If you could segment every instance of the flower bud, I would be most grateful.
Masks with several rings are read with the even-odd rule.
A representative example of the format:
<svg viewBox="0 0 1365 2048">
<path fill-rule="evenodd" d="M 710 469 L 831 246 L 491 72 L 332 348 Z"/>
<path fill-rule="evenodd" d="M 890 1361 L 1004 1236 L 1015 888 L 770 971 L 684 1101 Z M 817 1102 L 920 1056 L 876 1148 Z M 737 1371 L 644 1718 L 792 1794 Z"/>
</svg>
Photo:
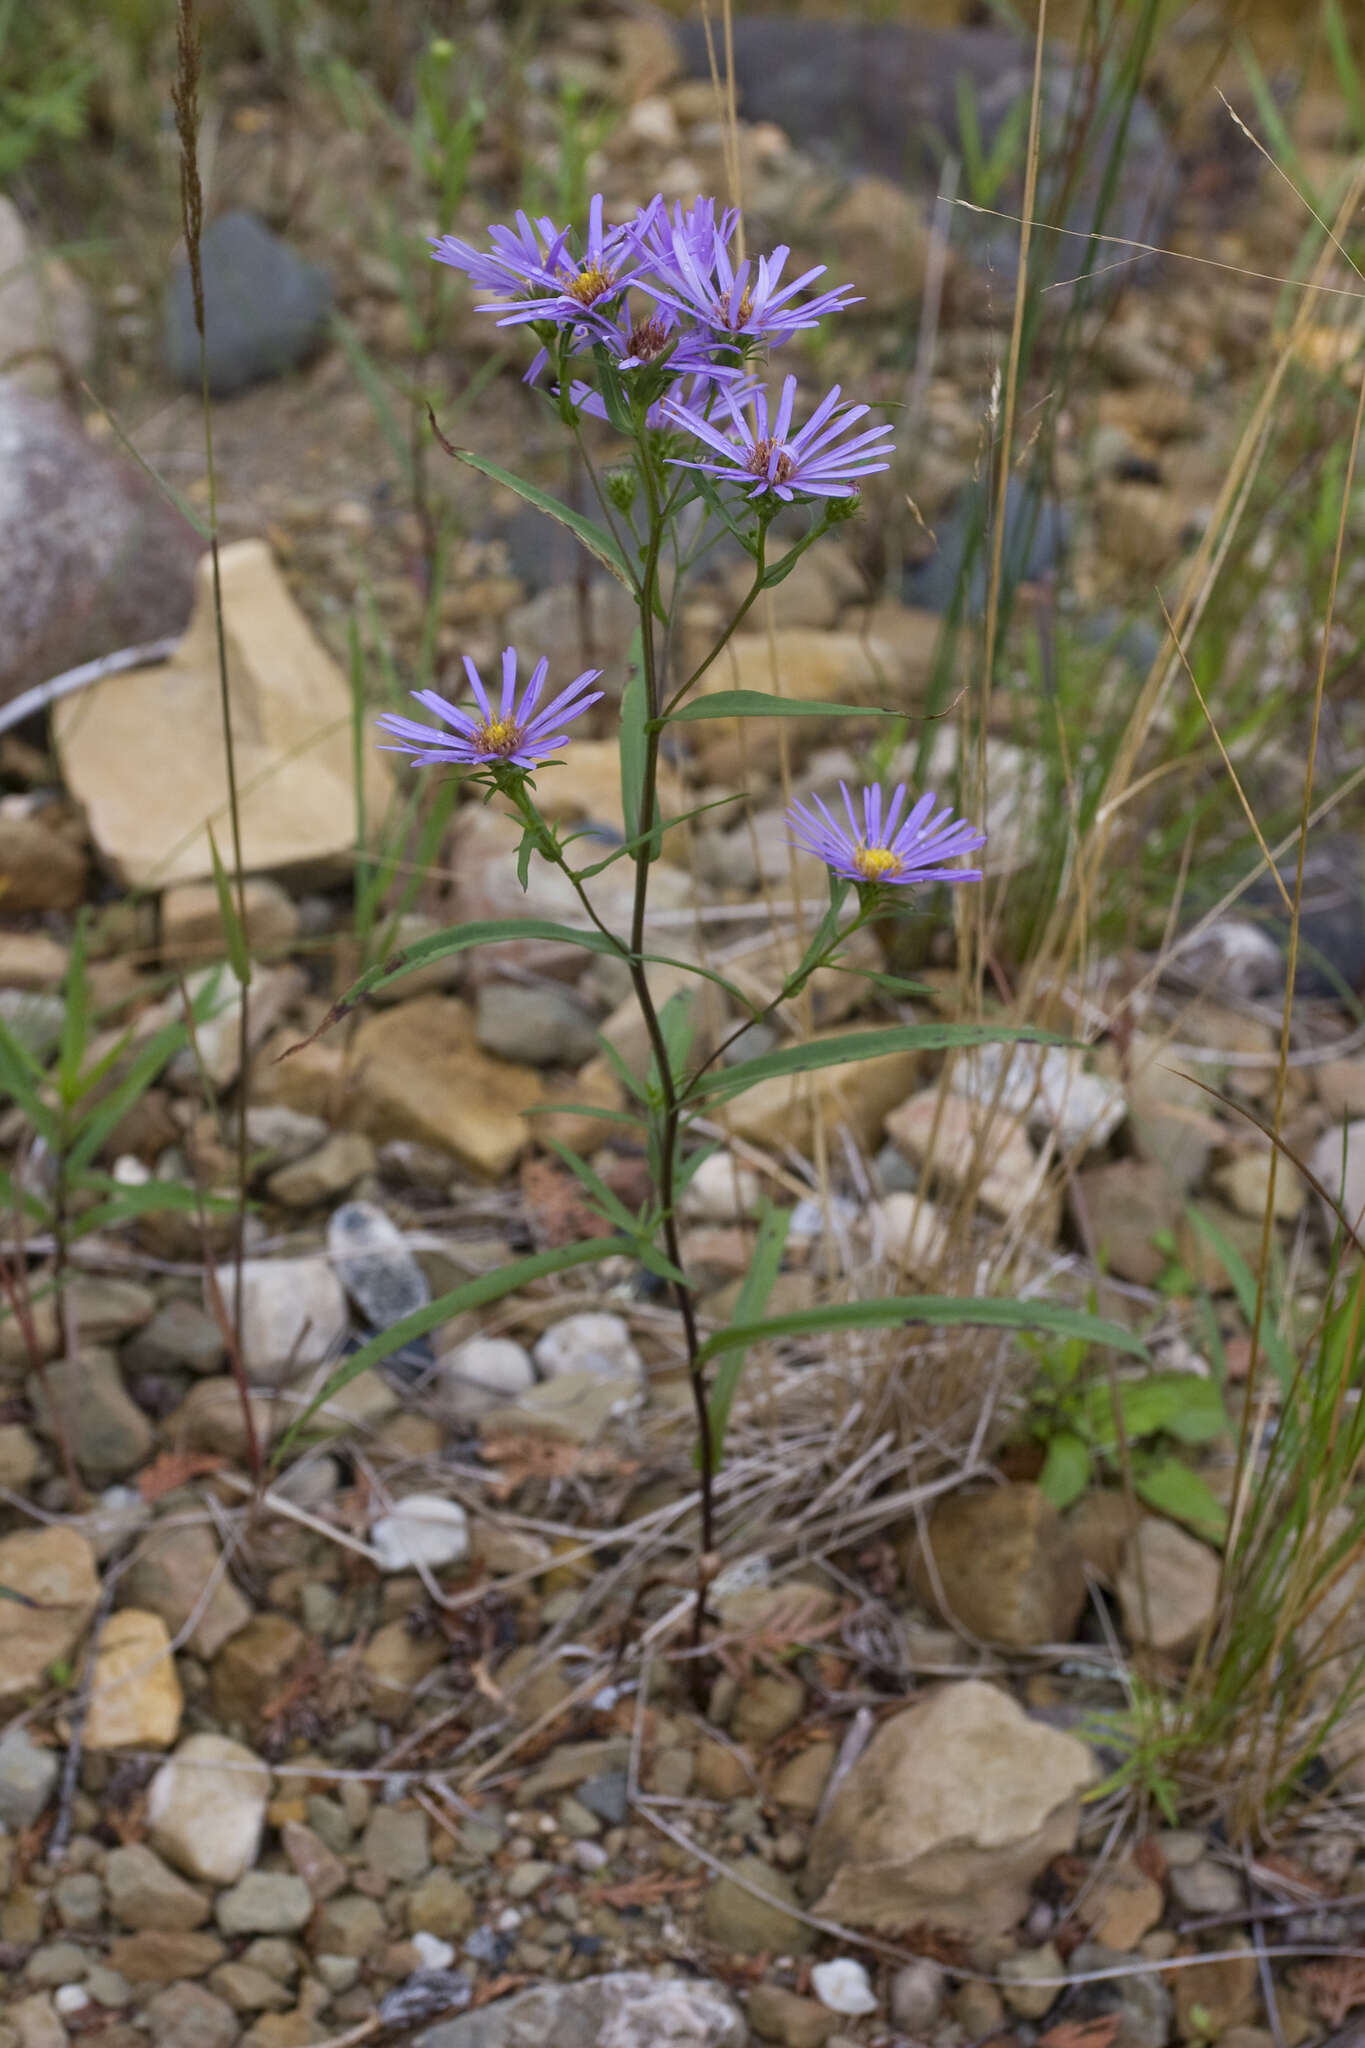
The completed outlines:
<svg viewBox="0 0 1365 2048">
<path fill-rule="evenodd" d="M 611 503 L 619 511 L 624 514 L 629 512 L 636 496 L 638 485 L 638 474 L 633 466 L 623 466 L 608 471 L 605 478 L 606 490 Z"/>
</svg>

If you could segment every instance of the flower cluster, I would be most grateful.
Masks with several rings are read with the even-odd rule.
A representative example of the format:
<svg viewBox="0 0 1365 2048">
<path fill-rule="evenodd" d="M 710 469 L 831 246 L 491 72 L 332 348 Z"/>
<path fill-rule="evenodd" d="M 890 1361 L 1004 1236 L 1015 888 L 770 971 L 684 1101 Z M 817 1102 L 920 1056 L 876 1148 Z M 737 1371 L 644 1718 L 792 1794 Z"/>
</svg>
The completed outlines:
<svg viewBox="0 0 1365 2048">
<path fill-rule="evenodd" d="M 736 253 L 739 215 L 709 199 L 669 210 L 658 196 L 626 223 L 607 225 L 601 195 L 592 199 L 585 236 L 519 211 L 513 226 L 493 225 L 484 250 L 447 234 L 433 241 L 433 256 L 467 275 L 502 326 L 529 326 L 539 345 L 527 382 L 551 369 L 563 407 L 629 427 L 648 459 L 698 473 L 709 496 L 723 486 L 760 536 L 783 502 L 824 500 L 826 520 L 859 494 L 862 478 L 890 466 L 890 426 L 856 428 L 869 406 L 845 402 L 836 384 L 796 426 L 797 378 L 788 374 L 773 406 L 758 374 L 762 353 L 856 302 L 848 286 L 811 293 L 823 265 L 784 281 L 790 250 L 784 245 L 754 259 Z M 541 709 L 549 662 L 540 659 L 519 695 L 517 650 L 503 652 L 501 693 L 495 705 L 471 659 L 464 662 L 474 706 L 458 707 L 430 689 L 413 694 L 440 727 L 387 713 L 378 721 L 390 749 L 407 752 L 420 764 L 451 764 L 482 771 L 495 786 L 510 789 L 569 741 L 565 726 L 600 699 L 599 670 L 586 670 Z M 793 840 L 864 891 L 923 882 L 980 880 L 980 870 L 950 865 L 984 845 L 984 835 L 925 795 L 907 809 L 906 788 L 898 785 L 885 809 L 879 786 L 863 791 L 861 821 L 843 784 L 847 830 L 818 797 L 787 812 Z M 612 500 L 628 510 L 637 473 Z"/>
<path fill-rule="evenodd" d="M 837 386 L 821 401 L 804 427 L 792 434 L 796 382 L 788 377 L 770 423 L 768 402 L 752 372 L 757 352 L 780 344 L 857 301 L 848 287 L 809 293 L 826 268 L 819 265 L 783 282 L 791 250 L 783 244 L 754 260 L 734 254 L 740 216 L 708 199 L 669 210 L 658 196 L 627 223 L 608 227 L 600 194 L 591 201 L 587 233 L 580 240 L 550 220 L 517 215 L 515 228 L 490 228 L 491 249 L 481 250 L 449 234 L 432 241 L 434 257 L 468 274 L 501 325 L 531 325 L 541 344 L 527 377 L 533 383 L 553 364 L 574 409 L 605 418 L 610 410 L 589 376 L 575 376 L 570 365 L 601 351 L 612 371 L 638 399 L 644 424 L 655 430 L 672 429 L 704 445 L 708 455 L 669 454 L 667 460 L 739 486 L 769 512 L 796 497 L 856 498 L 862 476 L 888 467 L 890 428 L 873 428 L 846 442 L 843 436 L 868 407 L 840 406 Z M 685 403 L 678 396 L 682 378 L 689 382 Z"/>
</svg>

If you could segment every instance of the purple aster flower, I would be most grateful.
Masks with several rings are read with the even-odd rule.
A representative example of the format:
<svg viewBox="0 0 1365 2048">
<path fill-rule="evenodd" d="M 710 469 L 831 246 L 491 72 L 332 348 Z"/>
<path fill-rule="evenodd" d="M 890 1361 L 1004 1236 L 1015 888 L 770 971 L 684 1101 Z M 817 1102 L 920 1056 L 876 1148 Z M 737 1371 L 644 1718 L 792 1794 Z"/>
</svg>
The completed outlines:
<svg viewBox="0 0 1365 2048">
<path fill-rule="evenodd" d="M 477 706 L 477 713 L 455 706 L 431 689 L 413 693 L 414 699 L 455 730 L 448 733 L 395 714 L 382 714 L 376 724 L 396 742 L 384 750 L 410 752 L 418 765 L 504 765 L 531 770 L 569 740 L 566 733 L 556 730 L 597 702 L 603 693 L 587 691 L 603 672 L 595 668 L 584 672 L 544 709 L 536 711 L 549 665 L 544 657 L 536 664 L 519 702 L 516 698 L 517 651 L 509 646 L 503 653 L 501 702 L 495 710 L 472 659 L 464 657 L 464 665 Z"/>
<path fill-rule="evenodd" d="M 863 791 L 863 822 L 860 828 L 847 786 L 840 782 L 849 824 L 846 830 L 816 794 L 811 801 L 819 815 L 798 801 L 786 813 L 796 845 L 811 853 L 838 874 L 860 884 L 912 885 L 933 881 L 981 881 L 982 870 L 948 867 L 943 864 L 984 846 L 986 836 L 946 808 L 934 817 L 935 795 L 924 794 L 900 822 L 907 794 L 905 784 L 897 785 L 884 819 L 881 787 L 872 784 Z"/>
<path fill-rule="evenodd" d="M 788 502 L 799 492 L 814 496 L 851 497 L 858 492 L 857 477 L 889 468 L 891 426 L 884 425 L 865 430 L 850 441 L 842 439 L 850 427 L 870 410 L 866 404 L 838 406 L 841 387 L 835 384 L 803 427 L 791 433 L 797 379 L 786 377 L 776 416 L 770 421 L 766 394 L 760 390 L 753 395 L 753 422 L 730 390 L 719 393 L 733 428 L 728 435 L 695 410 L 666 399 L 663 409 L 668 418 L 716 451 L 712 460 L 670 459 L 721 480 L 744 484 L 751 499 L 769 492 Z"/>
<path fill-rule="evenodd" d="M 634 237 L 635 224 L 606 228 L 600 193 L 590 202 L 588 231 L 581 255 L 573 252 L 570 229 L 558 229 L 547 217 L 534 222 L 519 211 L 516 231 L 496 225 L 489 230 L 494 252 L 480 251 L 450 235 L 432 240 L 434 258 L 466 272 L 475 285 L 500 294 L 497 302 L 483 309 L 500 313 L 499 325 L 544 321 L 574 328 L 589 323 L 599 307 L 610 306 L 647 262 Z"/>
<path fill-rule="evenodd" d="M 771 254 L 733 266 L 728 246 L 734 216 L 728 214 L 709 231 L 703 201 L 691 213 L 669 223 L 658 213 L 648 230 L 633 229 L 635 243 L 650 259 L 634 282 L 653 299 L 708 329 L 716 343 L 738 345 L 762 340 L 775 344 L 799 331 L 815 327 L 823 316 L 857 302 L 849 287 L 839 287 L 797 304 L 798 294 L 824 273 L 827 266 L 817 265 L 786 285 L 779 283 L 791 249 L 781 244 Z"/>
<path fill-rule="evenodd" d="M 675 266 L 677 247 L 686 248 L 697 270 L 704 274 L 714 269 L 718 250 L 727 251 L 739 222 L 739 209 L 727 208 L 717 220 L 716 199 L 699 197 L 691 208 L 685 209 L 677 202 L 669 215 L 660 195 L 638 213 L 630 228 L 631 235 L 647 258 L 651 269 L 660 271 Z"/>
<path fill-rule="evenodd" d="M 575 353 L 585 352 L 600 344 L 605 345 L 617 370 L 623 373 L 660 366 L 671 374 L 718 381 L 742 378 L 743 367 L 714 361 L 714 345 L 708 334 L 685 328 L 671 309 L 659 308 L 638 319 L 625 303 L 609 316 L 595 311 L 575 335 Z M 549 362 L 549 350 L 540 349 L 522 381 L 535 384 Z"/>
</svg>

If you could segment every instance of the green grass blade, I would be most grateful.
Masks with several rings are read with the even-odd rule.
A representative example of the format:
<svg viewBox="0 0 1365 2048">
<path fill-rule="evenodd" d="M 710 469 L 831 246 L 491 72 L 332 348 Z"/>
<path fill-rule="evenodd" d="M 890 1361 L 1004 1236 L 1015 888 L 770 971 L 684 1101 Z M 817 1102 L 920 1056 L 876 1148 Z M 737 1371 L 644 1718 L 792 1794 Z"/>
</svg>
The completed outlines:
<svg viewBox="0 0 1365 2048">
<path fill-rule="evenodd" d="M 494 1302 L 541 1278 L 578 1266 L 631 1252 L 632 1246 L 616 1237 L 593 1239 L 526 1257 L 471 1280 L 410 1314 L 350 1355 L 292 1425 L 273 1457 L 277 1467 L 312 1416 L 356 1377 L 455 1316 Z"/>
<path fill-rule="evenodd" d="M 698 1077 L 689 1090 L 689 1096 L 717 1103 L 741 1094 L 761 1081 L 865 1061 L 904 1051 L 932 1051 L 997 1042 L 1018 1042 L 1063 1045 L 1073 1042 L 1065 1037 L 1029 1027 L 978 1026 L 936 1022 L 846 1033 L 837 1037 L 784 1046 L 724 1070 L 712 1070 Z"/>
<path fill-rule="evenodd" d="M 703 1365 L 726 1351 L 764 1341 L 854 1329 L 897 1328 L 916 1323 L 937 1327 L 976 1326 L 1077 1337 L 1143 1358 L 1148 1355 L 1143 1340 L 1121 1326 L 1079 1310 L 1050 1302 L 907 1296 L 825 1306 L 796 1312 L 746 1325 L 737 1324 L 708 1338 L 701 1348 L 697 1362 Z"/>
<path fill-rule="evenodd" d="M 826 717 L 862 718 L 871 717 L 905 717 L 904 711 L 881 707 L 795 699 L 751 689 L 731 689 L 694 697 L 659 723 L 694 722 L 719 718 Z"/>
<path fill-rule="evenodd" d="M 779 1272 L 793 1212 L 765 1201 L 760 1211 L 755 1246 L 735 1304 L 735 1322 L 737 1326 L 760 1324 Z M 720 1468 L 729 1418 L 747 1356 L 747 1346 L 735 1346 L 722 1354 L 708 1399 L 713 1472 Z M 699 1463 L 701 1453 L 698 1445 L 695 1461 Z"/>
</svg>

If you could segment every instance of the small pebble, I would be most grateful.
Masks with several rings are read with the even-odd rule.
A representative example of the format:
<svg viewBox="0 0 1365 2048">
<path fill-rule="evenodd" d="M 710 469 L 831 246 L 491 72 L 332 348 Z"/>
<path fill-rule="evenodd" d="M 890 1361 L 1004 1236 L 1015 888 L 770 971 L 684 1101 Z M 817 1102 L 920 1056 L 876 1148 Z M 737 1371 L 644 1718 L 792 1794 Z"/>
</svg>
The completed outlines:
<svg viewBox="0 0 1365 2048">
<path fill-rule="evenodd" d="M 817 1998 L 826 2009 L 842 2016 L 861 2016 L 877 2010 L 878 2001 L 872 1990 L 867 1971 L 861 1963 L 852 1958 L 842 1957 L 813 1966 L 811 1973 L 811 1984 Z"/>
<path fill-rule="evenodd" d="M 456 1952 L 453 1945 L 428 1932 L 418 1931 L 411 1936 L 411 1945 L 421 1958 L 421 1965 L 424 1970 L 445 1970 L 453 1965 Z"/>
<path fill-rule="evenodd" d="M 53 2006 L 58 2013 L 63 2016 L 73 2015 L 82 2011 L 91 2004 L 91 1999 L 82 1985 L 68 1983 L 57 1988 L 53 1994 Z"/>
<path fill-rule="evenodd" d="M 414 1493 L 397 1504 L 393 1511 L 371 1525 L 370 1540 L 379 1557 L 381 1571 L 392 1573 L 410 1570 L 419 1563 L 434 1570 L 466 1558 L 470 1545 L 467 1513 L 459 1504 L 435 1495 Z"/>
</svg>

